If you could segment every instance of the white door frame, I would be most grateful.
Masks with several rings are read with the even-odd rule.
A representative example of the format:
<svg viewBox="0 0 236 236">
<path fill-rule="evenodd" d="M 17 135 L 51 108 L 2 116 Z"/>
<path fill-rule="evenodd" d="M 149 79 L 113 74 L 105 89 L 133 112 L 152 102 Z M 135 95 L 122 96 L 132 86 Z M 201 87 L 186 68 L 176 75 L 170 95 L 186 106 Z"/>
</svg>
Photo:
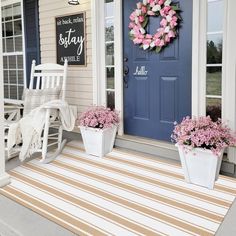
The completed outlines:
<svg viewBox="0 0 236 236">
<path fill-rule="evenodd" d="M 224 28 L 223 51 L 223 56 L 222 87 L 222 108 L 223 120 L 227 121 L 229 125 L 232 130 L 236 130 L 236 46 L 235 42 L 236 28 L 234 25 L 236 21 L 236 13 L 235 15 L 236 7 L 236 0 L 225 0 L 225 12 L 224 10 L 226 16 L 224 22 Z M 228 148 L 228 161 L 236 164 L 236 148 Z"/>
<path fill-rule="evenodd" d="M 202 116 L 206 115 L 206 67 L 207 17 L 207 0 L 193 0 L 192 39 L 192 116 Z M 225 13 L 227 16 L 225 20 L 224 26 L 223 67 L 225 68 L 222 73 L 222 107 L 223 119 L 228 120 L 230 126 L 234 131 L 236 128 L 236 97 L 235 93 L 236 89 L 236 84 L 235 80 L 236 74 L 236 57 L 235 57 L 236 45 L 234 41 L 236 33 L 236 28 L 226 22 L 236 22 L 236 16 L 234 13 L 236 9 L 236 0 L 225 0 Z M 104 37 L 104 22 L 100 19 L 104 19 L 104 1 L 91 0 L 92 12 L 92 23 L 93 61 L 93 82 L 94 104 L 104 105 L 105 103 L 104 97 L 105 91 L 105 71 L 101 68 L 105 68 L 105 54 L 104 41 L 101 42 Z M 115 4 L 115 23 L 114 21 L 115 35 L 115 105 L 116 109 L 120 111 L 121 123 L 119 130 L 119 135 L 123 135 L 124 131 L 123 114 L 124 116 L 123 105 L 123 34 L 122 36 L 123 31 L 122 27 L 123 23 L 122 14 L 122 0 L 114 0 Z M 233 147 L 230 151 L 228 156 L 231 161 L 236 163 L 236 151 Z"/>
<path fill-rule="evenodd" d="M 193 1 L 193 8 L 192 47 L 192 115 L 196 116 L 205 115 L 205 100 L 200 98 L 205 98 L 205 68 L 204 71 L 206 60 L 206 35 L 201 34 L 202 30 L 206 29 L 206 13 L 205 0 Z M 105 95 L 105 73 L 103 69 L 105 67 L 105 55 L 104 40 L 104 22 L 101 20 L 104 19 L 104 1 L 91 0 L 92 16 L 92 34 L 93 56 L 93 104 L 103 105 L 106 104 Z M 122 10 L 123 8 L 121 0 L 114 0 L 115 4 L 115 19 L 114 23 L 115 45 L 115 95 L 115 106 L 118 111 L 120 111 L 120 115 L 121 123 L 119 129 L 119 135 L 124 135 L 124 126 L 123 117 L 124 115 L 123 86 L 123 27 Z M 104 58 L 101 58 L 103 54 Z"/>
</svg>

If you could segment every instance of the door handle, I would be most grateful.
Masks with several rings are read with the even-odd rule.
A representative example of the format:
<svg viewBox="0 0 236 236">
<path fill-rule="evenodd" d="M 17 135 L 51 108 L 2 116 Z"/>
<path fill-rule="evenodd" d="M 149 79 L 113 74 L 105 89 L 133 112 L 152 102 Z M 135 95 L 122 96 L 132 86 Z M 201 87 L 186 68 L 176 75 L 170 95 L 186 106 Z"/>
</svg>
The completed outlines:
<svg viewBox="0 0 236 236">
<path fill-rule="evenodd" d="M 129 68 L 126 64 L 124 67 L 123 74 L 125 76 L 129 74 Z"/>
<path fill-rule="evenodd" d="M 123 80 L 125 88 L 128 88 L 128 80 L 127 76 L 129 73 L 129 68 L 126 64 L 123 69 Z"/>
<path fill-rule="evenodd" d="M 127 77 L 124 76 L 123 79 L 124 84 L 125 88 L 128 88 L 128 81 Z"/>
</svg>

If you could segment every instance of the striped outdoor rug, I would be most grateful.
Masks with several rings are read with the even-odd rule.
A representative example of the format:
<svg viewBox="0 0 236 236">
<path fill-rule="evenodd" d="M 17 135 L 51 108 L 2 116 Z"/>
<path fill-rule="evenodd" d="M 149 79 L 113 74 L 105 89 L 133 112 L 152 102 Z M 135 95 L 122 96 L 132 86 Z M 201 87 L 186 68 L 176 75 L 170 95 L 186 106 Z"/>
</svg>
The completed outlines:
<svg viewBox="0 0 236 236">
<path fill-rule="evenodd" d="M 11 171 L 12 183 L 1 190 L 0 193 L 27 207 L 73 232 L 79 235 L 117 235 L 121 236 L 132 235 L 177 235 L 181 236 L 188 235 L 214 235 L 234 200 L 236 193 L 236 180 L 221 176 L 215 187 L 215 190 L 210 190 L 197 186 L 184 183 L 181 166 L 141 155 L 136 155 L 117 150 L 115 150 L 104 159 L 86 155 L 79 142 L 71 142 L 65 148 L 62 155 L 52 163 L 47 165 L 40 164 L 38 160 L 34 160 Z"/>
</svg>

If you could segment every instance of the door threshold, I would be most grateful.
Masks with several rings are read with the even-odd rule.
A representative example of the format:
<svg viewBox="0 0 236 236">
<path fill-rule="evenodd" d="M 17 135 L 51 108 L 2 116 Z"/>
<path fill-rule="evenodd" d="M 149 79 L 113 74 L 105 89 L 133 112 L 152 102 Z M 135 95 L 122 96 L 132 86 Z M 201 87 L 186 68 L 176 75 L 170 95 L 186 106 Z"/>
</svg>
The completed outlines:
<svg viewBox="0 0 236 236">
<path fill-rule="evenodd" d="M 161 147 L 174 150 L 177 150 L 173 143 L 170 142 L 157 140 L 149 138 L 137 136 L 129 135 L 124 134 L 126 135 L 118 135 L 117 138 L 118 139 L 130 141 L 138 143 L 140 143 L 155 146 Z"/>
<path fill-rule="evenodd" d="M 115 146 L 132 150 L 142 152 L 160 157 L 176 160 L 180 161 L 179 160 L 178 150 L 177 149 L 173 143 L 146 138 L 137 136 L 127 135 L 121 135 L 123 136 L 118 135 L 115 142 Z"/>
</svg>

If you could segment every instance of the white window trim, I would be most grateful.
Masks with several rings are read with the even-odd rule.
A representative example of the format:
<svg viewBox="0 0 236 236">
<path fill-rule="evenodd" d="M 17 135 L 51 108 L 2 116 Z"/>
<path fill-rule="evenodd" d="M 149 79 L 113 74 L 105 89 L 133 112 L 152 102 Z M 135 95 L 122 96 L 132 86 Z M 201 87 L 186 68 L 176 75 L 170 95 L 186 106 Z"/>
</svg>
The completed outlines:
<svg viewBox="0 0 236 236">
<path fill-rule="evenodd" d="M 236 29 L 233 24 L 236 20 L 235 10 L 236 10 L 236 0 L 224 0 L 224 16 L 225 14 L 223 29 L 223 46 L 222 69 L 222 119 L 227 122 L 232 130 L 236 130 L 236 54 L 231 52 L 236 52 L 235 37 L 236 33 Z M 198 1 L 193 1 L 193 36 L 192 79 L 192 115 L 197 116 L 206 115 L 206 64 L 207 20 L 207 0 L 200 0 Z M 236 164 L 236 148 L 228 148 L 228 157 L 229 161 Z"/>
<path fill-rule="evenodd" d="M 93 105 L 106 105 L 106 88 L 106 75 L 105 52 L 105 26 L 104 21 L 105 17 L 104 6 L 104 1 L 91 0 L 92 18 L 92 30 L 93 34 L 92 37 L 93 59 Z M 115 107 L 120 113 L 121 124 L 118 131 L 119 135 L 123 135 L 123 62 L 122 27 L 122 1 L 118 0 L 114 0 L 115 9 L 120 9 L 115 11 L 114 22 L 114 52 L 116 56 L 115 59 Z"/>
<path fill-rule="evenodd" d="M 5 172 L 5 148 L 4 139 L 5 138 L 1 137 L 0 144 L 0 187 L 2 187 L 10 183 L 10 179 L 9 175 Z M 3 135 L 4 133 L 4 97 L 3 90 L 4 92 L 3 85 L 3 57 L 1 56 L 0 59 L 0 134 Z M 3 55 L 2 54 L 3 50 L 2 49 L 2 15 L 0 10 L 0 55 Z M 2 5 L 0 1 L 0 9 Z"/>
<path fill-rule="evenodd" d="M 1 0 L 1 7 L 2 7 L 9 5 L 13 4 L 23 1 L 21 0 Z"/>
<path fill-rule="evenodd" d="M 223 52 L 223 59 L 222 82 L 222 114 L 223 114 L 222 118 L 227 121 L 229 125 L 232 130 L 236 130 L 236 46 L 235 42 L 236 28 L 234 24 L 236 21 L 236 17 L 235 13 L 236 9 L 236 0 L 225 0 L 225 15 L 228 17 L 225 17 L 224 26 Z M 236 164 L 236 148 L 228 148 L 228 157 L 229 161 Z"/>
<path fill-rule="evenodd" d="M 24 88 L 26 88 L 27 82 L 26 65 L 26 60 L 25 39 L 25 35 L 24 18 L 23 1 L 24 0 L 1 0 L 1 7 L 8 6 L 6 5 L 11 5 L 16 3 L 20 3 L 21 5 L 21 12 L 22 30 L 22 52 L 7 53 L 7 55 L 23 55 L 23 70 L 24 84 Z M 4 99 L 4 102 L 8 103 L 17 104 L 22 104 L 23 101 L 19 99 Z"/>
<path fill-rule="evenodd" d="M 123 123 L 124 115 L 124 110 L 123 105 L 124 107 L 123 98 L 123 34 L 123 29 L 122 24 L 123 26 L 122 11 L 123 7 L 122 2 L 121 0 L 114 0 L 115 4 L 115 9 L 117 9 L 115 12 L 114 29 L 115 49 L 114 47 L 115 59 L 115 107 L 119 112 L 120 110 L 120 119 L 121 121 L 119 127 L 118 134 L 123 136 L 124 132 L 124 121 Z"/>
<path fill-rule="evenodd" d="M 205 100 L 206 92 L 206 55 L 207 25 L 206 26 L 207 18 L 207 1 L 203 0 L 195 1 L 193 0 L 193 16 L 192 39 L 192 116 L 198 116 L 206 114 L 206 98 Z"/>
</svg>

